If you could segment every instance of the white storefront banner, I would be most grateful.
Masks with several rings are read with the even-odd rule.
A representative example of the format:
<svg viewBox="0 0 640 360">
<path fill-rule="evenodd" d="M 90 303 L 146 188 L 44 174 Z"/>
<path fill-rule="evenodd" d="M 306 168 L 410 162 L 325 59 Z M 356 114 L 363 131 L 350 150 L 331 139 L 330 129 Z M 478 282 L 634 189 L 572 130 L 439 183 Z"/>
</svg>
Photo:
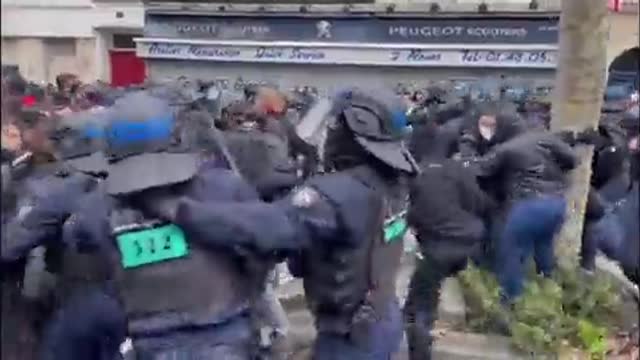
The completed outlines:
<svg viewBox="0 0 640 360">
<path fill-rule="evenodd" d="M 548 47 L 528 48 L 519 47 L 511 48 L 504 45 L 467 48 L 443 46 L 439 48 L 413 48 L 405 46 L 333 46 L 329 44 L 301 44 L 297 45 L 276 43 L 270 44 L 220 44 L 200 43 L 196 41 L 181 41 L 146 39 L 137 39 L 137 55 L 142 58 L 157 59 L 200 60 L 228 62 L 271 63 L 296 64 L 329 64 L 405 66 L 471 67 L 555 69 L 557 49 Z"/>
</svg>

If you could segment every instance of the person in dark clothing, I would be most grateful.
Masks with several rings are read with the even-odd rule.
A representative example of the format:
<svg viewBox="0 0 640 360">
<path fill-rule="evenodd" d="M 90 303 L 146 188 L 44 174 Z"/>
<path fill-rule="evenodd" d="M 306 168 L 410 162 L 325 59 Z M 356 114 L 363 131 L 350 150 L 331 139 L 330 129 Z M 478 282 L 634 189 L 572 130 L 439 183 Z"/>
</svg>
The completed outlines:
<svg viewBox="0 0 640 360">
<path fill-rule="evenodd" d="M 28 251 L 49 241 L 58 242 L 63 224 L 74 210 L 81 195 L 94 189 L 106 169 L 106 161 L 99 151 L 101 147 L 101 127 L 92 114 L 79 114 L 56 122 L 57 126 L 48 133 L 40 134 L 41 130 L 37 130 L 37 136 L 46 136 L 49 144 L 42 148 L 34 147 L 36 151 L 40 149 L 55 149 L 53 154 L 45 154 L 60 160 L 51 164 L 51 169 L 39 177 L 39 182 L 30 186 L 33 190 L 29 192 L 31 197 L 28 205 L 23 205 L 22 215 L 3 228 L 2 257 L 3 261 L 14 261 L 25 257 Z"/>
<path fill-rule="evenodd" d="M 470 158 L 487 154 L 495 145 L 505 142 L 524 132 L 525 128 L 523 121 L 515 111 L 511 111 L 510 107 L 498 102 L 486 102 L 478 105 L 477 108 L 470 113 L 469 118 L 458 144 L 460 154 L 462 158 Z"/>
<path fill-rule="evenodd" d="M 18 71 L 12 71 L 8 72 L 3 72 L 2 77 L 2 86 L 6 91 L 6 95 L 13 96 L 23 96 L 26 90 L 27 86 L 27 82 Z"/>
<path fill-rule="evenodd" d="M 295 162 L 302 162 L 301 170 L 304 178 L 314 172 L 318 165 L 319 159 L 317 149 L 313 146 L 307 143 L 298 136 L 295 129 L 295 120 L 288 118 L 293 114 L 287 113 L 288 103 L 286 96 L 273 88 L 265 87 L 259 87 L 255 95 L 253 113 L 258 124 L 258 128 L 265 132 L 277 135 L 286 142 L 289 156 Z"/>
<path fill-rule="evenodd" d="M 640 212 L 640 196 L 639 189 L 640 185 L 638 181 L 634 181 L 632 187 L 624 201 L 618 203 L 614 211 L 618 216 L 624 235 L 623 247 L 617 259 L 622 268 L 625 275 L 638 286 L 640 286 L 640 221 L 637 216 Z"/>
<path fill-rule="evenodd" d="M 294 275 L 303 277 L 309 306 L 316 319 L 318 337 L 314 346 L 314 359 L 388 359 L 397 349 L 402 337 L 401 316 L 395 296 L 395 276 L 402 251 L 403 219 L 399 216 L 406 200 L 400 179 L 404 173 L 413 173 L 418 169 L 400 142 L 402 131 L 393 127 L 392 117 L 406 114 L 384 101 L 392 102 L 392 98 L 380 98 L 358 91 L 348 91 L 335 98 L 335 121 L 330 127 L 325 147 L 327 166 L 335 172 L 310 178 L 290 195 L 271 204 L 259 203 L 207 203 L 183 199 L 164 213 L 188 233 L 196 234 L 203 241 L 229 245 L 230 231 L 234 230 L 236 240 L 244 239 L 257 250 L 271 243 L 289 243 L 289 253 L 292 257 L 291 268 Z M 293 237 L 298 242 L 284 241 L 285 229 L 294 229 Z M 156 200 L 151 206 L 162 207 Z M 385 228 L 384 218 L 391 220 Z M 299 257 L 292 254 L 302 251 Z"/>
<path fill-rule="evenodd" d="M 172 200 L 191 199 L 206 203 L 224 205 L 226 212 L 233 213 L 232 204 L 250 201 L 261 204 L 255 190 L 232 171 L 214 167 L 201 167 L 201 154 L 194 152 L 186 136 L 188 131 L 175 120 L 167 104 L 161 100 L 142 93 L 134 93 L 121 98 L 115 105 L 114 116 L 106 126 L 109 175 L 105 182 L 109 216 L 88 214 L 84 219 L 86 232 L 108 240 L 103 245 L 111 266 L 118 295 L 124 307 L 128 321 L 128 331 L 138 357 L 142 359 L 162 359 L 168 357 L 211 359 L 250 359 L 257 354 L 257 338 L 252 322 L 254 303 L 262 291 L 268 269 L 273 266 L 273 258 L 283 247 L 283 239 L 291 244 L 298 244 L 294 230 L 278 224 L 277 213 L 269 215 L 268 226 L 255 229 L 266 248 L 260 248 L 260 256 L 251 256 L 243 247 L 244 234 L 234 227 L 216 228 L 210 233 L 202 233 L 202 226 L 191 226 L 197 213 L 179 213 L 188 217 L 174 217 L 163 212 L 163 196 Z M 228 247 L 211 244 L 222 238 Z M 275 237 L 280 240 L 276 243 L 267 243 Z M 212 224 L 206 220 L 207 229 Z"/>
<path fill-rule="evenodd" d="M 474 161 L 464 163 L 475 167 L 479 178 L 498 178 L 493 183 L 500 184 L 499 192 L 501 203 L 493 227 L 492 239 L 495 243 L 495 271 L 501 285 L 506 300 L 512 300 L 522 292 L 525 261 L 533 254 L 539 272 L 545 275 L 549 275 L 554 265 L 552 246 L 553 237 L 562 224 L 564 217 L 564 194 L 567 184 L 567 172 L 577 166 L 578 160 L 571 147 L 558 136 L 547 132 L 534 132 L 521 135 L 499 145 L 488 154 Z"/>
<path fill-rule="evenodd" d="M 454 275 L 465 267 L 469 259 L 478 259 L 482 252 L 482 244 L 486 235 L 486 219 L 490 215 L 495 204 L 479 187 L 472 172 L 458 161 L 437 159 L 425 159 L 420 165 L 423 173 L 411 184 L 410 205 L 407 221 L 414 230 L 421 250 L 422 258 L 417 260 L 416 269 L 409 285 L 409 292 L 404 310 L 406 331 L 409 347 L 409 359 L 414 360 L 431 360 L 432 337 L 430 332 L 437 317 L 437 309 L 441 284 L 445 278 Z"/>
<path fill-rule="evenodd" d="M 29 252 L 36 247 L 46 245 L 48 241 L 54 244 L 59 241 L 59 235 L 64 223 L 74 210 L 78 195 L 86 192 L 95 186 L 95 180 L 83 174 L 76 174 L 71 176 L 52 179 L 44 184 L 45 190 L 35 196 L 30 205 L 23 206 L 20 216 L 3 226 L 2 237 L 2 261 L 7 262 L 18 261 L 25 258 Z"/>
<path fill-rule="evenodd" d="M 277 135 L 248 126 L 224 132 L 224 135 L 230 150 L 231 154 L 238 164 L 238 168 L 242 176 L 257 189 L 263 199 L 270 200 L 284 191 L 293 187 L 297 182 L 297 178 L 293 164 L 293 160 L 289 157 L 287 143 Z"/>
<path fill-rule="evenodd" d="M 94 154 L 100 147 L 99 142 L 89 141 L 87 133 L 93 138 L 99 130 L 94 122 L 86 116 L 78 115 L 57 123 L 57 127 L 50 136 L 55 149 L 56 157 L 61 161 L 57 164 L 58 170 L 42 180 L 29 205 L 23 205 L 22 216 L 16 218 L 3 226 L 2 253 L 2 262 L 12 264 L 18 262 L 42 248 L 46 246 L 45 264 L 40 259 L 29 256 L 30 261 L 25 269 L 25 279 L 23 283 L 23 293 L 28 295 L 33 293 L 32 297 L 43 298 L 42 291 L 38 290 L 40 282 L 47 279 L 45 275 L 51 272 L 59 276 L 53 295 L 55 299 L 51 301 L 51 310 L 61 305 L 66 306 L 66 296 L 61 297 L 62 293 L 73 293 L 74 286 L 67 281 L 71 275 L 77 277 L 90 276 L 87 272 L 75 267 L 72 257 L 64 256 L 70 253 L 66 248 L 63 227 L 85 195 L 96 187 L 98 174 L 106 168 L 106 162 Z M 49 346 L 54 346 L 56 341 L 52 342 L 44 336 L 43 342 L 49 342 Z M 95 203 L 87 209 L 95 210 Z M 47 320 L 43 326 L 49 326 Z M 72 274 L 76 270 L 80 272 Z"/>
<path fill-rule="evenodd" d="M 449 158 L 458 152 L 458 140 L 462 132 L 465 119 L 461 117 L 439 121 L 442 114 L 437 113 L 432 116 L 428 113 L 419 113 L 411 122 L 413 129 L 409 143 L 409 148 L 416 161 L 421 162 L 423 158 L 430 158 L 434 157 Z"/>
<path fill-rule="evenodd" d="M 103 360 L 114 360 L 121 359 L 120 350 L 120 345 L 126 337 L 126 317 L 121 305 L 118 301 L 116 296 L 107 292 L 101 287 L 87 288 L 74 294 L 63 306 L 56 311 L 45 329 L 44 333 L 41 354 L 38 360 L 84 360 L 88 359 Z"/>
<path fill-rule="evenodd" d="M 620 251 L 624 251 L 622 231 L 617 217 L 612 210 L 616 203 L 627 197 L 627 194 L 631 188 L 631 178 L 628 170 L 629 164 L 629 156 L 626 147 L 626 140 L 624 132 L 615 124 L 605 122 L 599 125 L 598 130 L 593 136 L 595 145 L 592 169 L 591 186 L 588 200 L 582 239 L 581 258 L 581 266 L 588 271 L 593 271 L 595 266 L 595 258 L 597 250 L 601 250 L 608 257 L 615 260 L 620 256 Z"/>
<path fill-rule="evenodd" d="M 37 347 L 41 333 L 41 326 L 49 311 L 50 303 L 48 298 L 36 296 L 42 294 L 47 294 L 51 284 L 50 279 L 44 265 L 46 260 L 44 251 L 37 251 L 28 256 L 24 255 L 17 259 L 12 259 L 8 262 L 3 259 L 2 294 L 3 298 L 2 305 L 2 357 L 9 359 L 34 359 Z M 20 150 L 20 155 L 4 168 L 4 183 L 2 201 L 2 257 L 6 256 L 6 249 L 12 246 L 17 237 L 9 234 L 16 229 L 23 229 L 19 225 L 30 211 L 34 199 L 41 198 L 47 194 L 49 180 L 56 180 L 54 175 L 57 168 L 48 137 L 47 131 L 49 125 L 44 114 L 34 111 L 25 111 L 20 114 L 17 124 L 21 131 L 23 145 Z"/>
<path fill-rule="evenodd" d="M 526 99 L 522 107 L 522 115 L 527 128 L 533 130 L 542 130 L 549 129 L 551 108 L 550 103 L 544 101 L 540 101 L 535 99 Z"/>
</svg>

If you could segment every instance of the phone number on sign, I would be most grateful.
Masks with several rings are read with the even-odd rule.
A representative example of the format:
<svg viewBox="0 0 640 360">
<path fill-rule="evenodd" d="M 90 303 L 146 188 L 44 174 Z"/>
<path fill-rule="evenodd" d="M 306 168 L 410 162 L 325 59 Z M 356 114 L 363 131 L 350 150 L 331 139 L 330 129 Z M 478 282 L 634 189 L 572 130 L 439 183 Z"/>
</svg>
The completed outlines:
<svg viewBox="0 0 640 360">
<path fill-rule="evenodd" d="M 462 57 L 462 61 L 466 63 L 500 63 L 509 62 L 519 64 L 551 64 L 555 63 L 555 53 L 548 51 L 472 51 L 468 50 L 463 52 Z"/>
</svg>

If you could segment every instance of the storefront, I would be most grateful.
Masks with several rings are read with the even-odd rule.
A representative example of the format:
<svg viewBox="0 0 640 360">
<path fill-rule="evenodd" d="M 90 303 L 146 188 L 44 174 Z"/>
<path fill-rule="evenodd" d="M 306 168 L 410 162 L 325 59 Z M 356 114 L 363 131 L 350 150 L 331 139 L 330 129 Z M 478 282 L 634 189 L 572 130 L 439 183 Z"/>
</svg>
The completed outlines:
<svg viewBox="0 0 640 360">
<path fill-rule="evenodd" d="M 249 82 L 266 82 L 289 88 L 306 85 L 330 91 L 335 87 L 348 85 L 371 86 L 397 86 L 403 84 L 418 86 L 429 81 L 453 79 L 471 79 L 489 76 L 512 78 L 552 79 L 556 63 L 559 14 L 494 16 L 476 14 L 453 17 L 427 17 L 414 14 L 354 15 L 334 14 L 266 15 L 247 14 L 229 16 L 215 15 L 187 15 L 147 10 L 144 37 L 137 40 L 137 54 L 146 59 L 150 77 L 154 79 L 174 78 L 183 75 L 219 81 L 222 86 L 238 87 Z"/>
</svg>

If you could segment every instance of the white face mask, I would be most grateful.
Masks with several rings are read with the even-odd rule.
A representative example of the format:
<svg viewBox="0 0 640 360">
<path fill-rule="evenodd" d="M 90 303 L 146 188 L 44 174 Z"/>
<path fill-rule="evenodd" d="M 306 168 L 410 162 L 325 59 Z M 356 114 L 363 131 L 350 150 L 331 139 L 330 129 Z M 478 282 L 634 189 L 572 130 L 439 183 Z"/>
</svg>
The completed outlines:
<svg viewBox="0 0 640 360">
<path fill-rule="evenodd" d="M 628 147 L 630 151 L 635 152 L 637 152 L 639 149 L 639 137 L 637 135 L 628 142 Z"/>
<path fill-rule="evenodd" d="M 479 126 L 479 132 L 482 137 L 483 138 L 488 141 L 492 139 L 495 134 L 495 129 L 491 128 L 492 127 Z"/>
</svg>

